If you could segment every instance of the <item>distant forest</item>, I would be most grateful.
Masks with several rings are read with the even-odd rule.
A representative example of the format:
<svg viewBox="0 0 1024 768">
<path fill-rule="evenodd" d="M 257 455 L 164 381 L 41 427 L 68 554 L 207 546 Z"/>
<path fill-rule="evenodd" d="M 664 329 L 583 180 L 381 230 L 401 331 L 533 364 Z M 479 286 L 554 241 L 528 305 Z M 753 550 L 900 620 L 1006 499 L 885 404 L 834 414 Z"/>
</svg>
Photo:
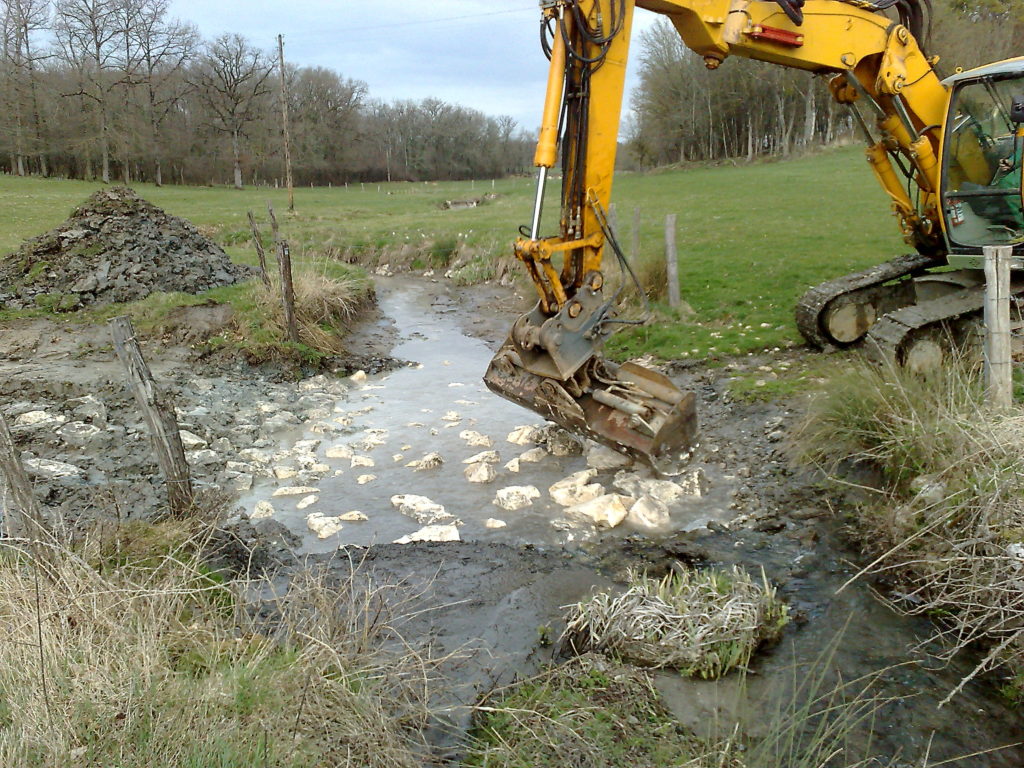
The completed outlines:
<svg viewBox="0 0 1024 768">
<path fill-rule="evenodd" d="M 232 33 L 205 41 L 193 25 L 169 17 L 167 0 L 0 0 L 2 43 L 0 63 L 0 170 L 11 174 L 166 183 L 273 183 L 284 176 L 278 53 Z M 822 78 L 735 58 L 709 73 L 664 21 L 635 41 L 641 48 L 641 87 L 633 94 L 623 164 L 642 167 L 697 161 L 777 155 L 843 138 L 851 131 L 848 115 L 830 102 Z M 371 96 L 366 84 L 325 68 L 285 66 L 296 182 L 303 185 L 360 181 L 488 178 L 527 170 L 532 162 L 533 127 L 435 99 L 386 103 Z M 970 66 L 1023 53 L 1022 0 L 935 0 L 935 24 L 929 49 L 953 65 Z"/>
</svg>

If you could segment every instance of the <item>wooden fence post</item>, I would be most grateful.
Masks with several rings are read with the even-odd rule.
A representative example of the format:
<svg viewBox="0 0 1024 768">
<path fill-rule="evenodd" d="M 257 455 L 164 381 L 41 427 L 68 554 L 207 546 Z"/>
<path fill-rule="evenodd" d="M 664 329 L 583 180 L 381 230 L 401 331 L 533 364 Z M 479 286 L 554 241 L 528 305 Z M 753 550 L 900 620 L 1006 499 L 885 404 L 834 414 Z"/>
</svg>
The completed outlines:
<svg viewBox="0 0 1024 768">
<path fill-rule="evenodd" d="M 121 315 L 109 321 L 115 350 L 127 373 L 129 386 L 148 424 L 160 469 L 166 481 L 169 507 L 172 515 L 183 516 L 191 511 L 194 497 L 189 468 L 185 455 L 174 410 L 158 388 L 150 370 L 144 359 L 129 318 Z"/>
<path fill-rule="evenodd" d="M 987 398 L 990 405 L 998 409 L 1009 409 L 1013 403 L 1010 319 L 1010 263 L 1012 256 L 1012 246 L 984 246 L 986 283 L 985 311 L 986 341 L 985 347 L 986 367 Z"/>
<path fill-rule="evenodd" d="M 253 240 L 259 259 L 261 279 L 266 288 L 271 289 L 271 282 L 267 271 L 266 256 L 265 250 L 263 245 L 259 228 L 252 211 L 248 211 L 248 218 L 252 233 Z"/>
<path fill-rule="evenodd" d="M 681 301 L 678 271 L 678 258 L 676 246 L 676 214 L 668 214 L 666 218 L 665 227 L 666 261 L 669 305 L 674 309 L 678 309 L 681 305 Z"/>
<path fill-rule="evenodd" d="M 41 533 L 49 531 L 49 526 L 40 506 L 32 491 L 32 487 L 17 450 L 7 423 L 0 413 L 0 473 L 5 481 L 11 499 L 6 509 L 3 521 L 7 536 L 11 538 L 38 538 Z"/>
<path fill-rule="evenodd" d="M 280 237 L 279 226 L 272 205 L 268 204 L 268 209 L 271 220 L 279 269 L 284 316 L 288 338 L 292 343 L 300 343 L 294 311 L 294 291 L 290 253 L 290 248 L 288 242 Z"/>
</svg>

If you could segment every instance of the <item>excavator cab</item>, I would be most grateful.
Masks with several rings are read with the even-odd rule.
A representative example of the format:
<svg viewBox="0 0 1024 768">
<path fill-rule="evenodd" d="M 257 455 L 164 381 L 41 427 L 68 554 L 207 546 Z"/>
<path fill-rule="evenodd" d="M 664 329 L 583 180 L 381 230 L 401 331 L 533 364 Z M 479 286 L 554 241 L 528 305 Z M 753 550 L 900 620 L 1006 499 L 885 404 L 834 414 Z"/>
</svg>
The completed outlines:
<svg viewBox="0 0 1024 768">
<path fill-rule="evenodd" d="M 945 82 L 952 88 L 944 142 L 943 207 L 945 230 L 951 263 L 957 263 L 957 257 L 977 257 L 985 245 L 1011 245 L 1024 256 L 1024 197 L 1022 193 L 1022 166 L 1024 162 L 1024 60 L 1017 59 L 960 74 Z M 980 266 L 965 261 L 961 258 L 962 266 Z"/>
</svg>

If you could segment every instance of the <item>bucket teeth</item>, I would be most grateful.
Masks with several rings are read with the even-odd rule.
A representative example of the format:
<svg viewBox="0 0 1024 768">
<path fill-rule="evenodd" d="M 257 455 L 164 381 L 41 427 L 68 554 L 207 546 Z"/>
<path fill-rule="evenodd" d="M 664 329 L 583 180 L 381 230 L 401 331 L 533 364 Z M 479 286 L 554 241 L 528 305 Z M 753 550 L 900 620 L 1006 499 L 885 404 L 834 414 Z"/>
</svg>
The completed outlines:
<svg viewBox="0 0 1024 768">
<path fill-rule="evenodd" d="M 681 473 L 698 444 L 698 424 L 695 395 L 691 392 L 682 392 L 665 376 L 632 363 L 615 366 L 598 357 L 592 359 L 570 379 L 565 381 L 538 375 L 525 369 L 511 341 L 505 344 L 492 361 L 484 378 L 486 385 L 495 393 L 535 412 L 575 434 L 598 441 L 618 451 L 648 463 L 660 474 L 669 476 Z"/>
</svg>

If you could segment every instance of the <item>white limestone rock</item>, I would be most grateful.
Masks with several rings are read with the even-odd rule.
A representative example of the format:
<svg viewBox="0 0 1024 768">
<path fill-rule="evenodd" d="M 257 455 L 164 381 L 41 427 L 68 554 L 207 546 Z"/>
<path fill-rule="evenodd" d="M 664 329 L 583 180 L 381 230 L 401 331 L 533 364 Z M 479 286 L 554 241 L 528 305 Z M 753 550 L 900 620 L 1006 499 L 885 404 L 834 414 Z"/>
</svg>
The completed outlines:
<svg viewBox="0 0 1024 768">
<path fill-rule="evenodd" d="M 525 452 L 518 457 L 520 463 L 539 463 L 544 461 L 547 459 L 548 453 L 544 448 L 538 447 Z"/>
<path fill-rule="evenodd" d="M 36 410 L 23 413 L 17 417 L 14 424 L 17 427 L 31 427 L 33 428 L 46 426 L 55 427 L 65 423 L 66 419 L 64 416 L 51 414 L 42 410 Z"/>
<path fill-rule="evenodd" d="M 84 475 L 84 470 L 76 466 L 63 462 L 39 458 L 23 459 L 23 465 L 27 473 L 33 477 L 45 480 L 57 480 L 69 478 L 78 479 Z"/>
<path fill-rule="evenodd" d="M 654 497 L 645 495 L 638 499 L 629 510 L 626 520 L 629 524 L 641 529 L 656 531 L 666 530 L 671 524 L 670 510 L 666 504 Z"/>
<path fill-rule="evenodd" d="M 410 462 L 405 466 L 413 468 L 416 471 L 425 471 L 438 468 L 443 465 L 444 461 L 440 454 L 433 452 L 426 455 L 420 459 Z"/>
<path fill-rule="evenodd" d="M 315 453 L 322 441 L 319 439 L 307 439 L 305 440 L 297 441 L 294 445 L 292 450 L 297 454 Z"/>
<path fill-rule="evenodd" d="M 299 501 L 296 506 L 298 510 L 303 510 L 308 508 L 318 502 L 319 496 L 314 494 L 306 496 Z"/>
<path fill-rule="evenodd" d="M 273 506 L 270 502 L 264 500 L 256 503 L 253 511 L 250 515 L 250 520 L 259 520 L 273 518 L 276 512 Z"/>
<path fill-rule="evenodd" d="M 369 520 L 368 516 L 359 511 L 352 511 L 339 516 L 339 519 L 344 522 L 365 522 Z"/>
<path fill-rule="evenodd" d="M 245 474 L 239 474 L 230 479 L 230 486 L 236 491 L 242 493 L 250 491 L 252 489 L 254 482 L 254 474 L 243 473 Z"/>
<path fill-rule="evenodd" d="M 367 372 L 360 370 L 353 374 L 349 377 L 350 381 L 357 384 L 365 382 L 368 378 Z"/>
<path fill-rule="evenodd" d="M 276 497 L 306 496 L 319 493 L 319 489 L 307 486 L 287 486 L 276 489 L 271 496 Z"/>
<path fill-rule="evenodd" d="M 448 422 L 457 422 L 461 421 L 461 415 L 457 411 L 451 410 L 453 411 L 447 411 L 443 417 L 442 415 L 442 420 Z"/>
<path fill-rule="evenodd" d="M 239 452 L 239 457 L 248 462 L 256 464 L 267 465 L 271 463 L 273 459 L 270 453 L 266 451 L 258 449 L 244 449 Z"/>
<path fill-rule="evenodd" d="M 468 465 L 471 464 L 484 463 L 495 464 L 500 463 L 500 456 L 498 452 L 492 450 L 490 451 L 484 451 L 464 460 L 463 463 Z"/>
<path fill-rule="evenodd" d="M 339 517 L 327 517 L 320 513 L 313 513 L 306 517 L 308 529 L 317 534 L 318 538 L 322 540 L 338 534 L 344 527 Z"/>
<path fill-rule="evenodd" d="M 598 483 L 590 483 L 596 474 L 596 470 L 590 469 L 575 473 L 549 487 L 549 492 L 552 498 L 557 504 L 567 507 L 574 506 L 597 498 L 605 494 L 605 487 Z"/>
<path fill-rule="evenodd" d="M 85 447 L 96 444 L 105 438 L 105 434 L 98 426 L 79 421 L 66 423 L 57 430 L 58 435 L 68 444 L 79 447 Z"/>
<path fill-rule="evenodd" d="M 485 521 L 485 528 L 492 530 L 502 529 L 507 527 L 507 523 L 501 519 L 490 518 Z"/>
<path fill-rule="evenodd" d="M 608 470 L 619 469 L 631 466 L 633 463 L 633 459 L 612 449 L 600 444 L 591 442 L 586 451 L 586 459 L 588 467 L 599 470 Z"/>
<path fill-rule="evenodd" d="M 540 491 L 534 486 L 511 486 L 499 490 L 493 502 L 497 506 L 508 511 L 516 511 L 527 507 L 532 506 L 534 500 L 539 499 L 541 495 Z"/>
<path fill-rule="evenodd" d="M 292 467 L 278 465 L 273 467 L 273 473 L 275 478 L 279 480 L 284 480 L 291 479 L 297 476 L 298 470 Z"/>
<path fill-rule="evenodd" d="M 565 513 L 568 519 L 588 522 L 598 527 L 613 528 L 619 525 L 626 519 L 630 507 L 634 502 L 634 498 L 617 494 L 607 494 L 585 502 L 565 509 Z"/>
<path fill-rule="evenodd" d="M 537 427 L 530 425 L 518 426 L 506 437 L 506 441 L 515 445 L 523 446 L 535 443 L 534 435 L 537 433 Z"/>
<path fill-rule="evenodd" d="M 422 525 L 431 525 L 439 523 L 446 523 L 454 520 L 454 516 L 447 512 L 443 505 L 435 503 L 427 497 L 411 494 L 399 494 L 391 497 L 391 503 L 402 514 L 412 518 Z"/>
<path fill-rule="evenodd" d="M 508 462 L 504 465 L 504 469 L 509 472 L 515 474 L 519 473 L 521 468 L 520 462 L 520 458 L 514 458 Z"/>
<path fill-rule="evenodd" d="M 179 430 L 179 434 L 183 448 L 187 451 L 202 449 L 207 447 L 207 441 L 187 430 Z"/>
<path fill-rule="evenodd" d="M 493 464 L 485 462 L 478 462 L 465 467 L 464 474 L 468 482 L 479 484 L 485 484 L 493 482 L 497 479 L 497 474 Z"/>
<path fill-rule="evenodd" d="M 208 449 L 204 449 L 184 453 L 189 465 L 196 466 L 209 466 L 214 465 L 222 461 L 221 456 L 215 451 Z"/>
<path fill-rule="evenodd" d="M 329 459 L 336 459 L 349 460 L 353 458 L 354 452 L 350 446 L 346 445 L 334 445 L 326 448 L 326 457 Z"/>
<path fill-rule="evenodd" d="M 365 485 L 373 482 L 377 480 L 377 476 L 372 474 L 366 474 L 360 475 L 357 479 L 357 484 L 361 485 Z"/>
<path fill-rule="evenodd" d="M 418 542 L 459 542 L 461 539 L 458 529 L 455 525 L 428 525 L 413 533 L 395 540 L 393 543 L 398 544 L 408 544 Z"/>
<path fill-rule="evenodd" d="M 372 458 L 360 455 L 354 455 L 351 457 L 350 464 L 351 468 L 372 468 L 375 466 L 375 462 Z"/>
<path fill-rule="evenodd" d="M 463 430 L 458 436 L 465 441 L 469 447 L 492 448 L 493 442 L 491 438 L 475 430 Z"/>
</svg>

